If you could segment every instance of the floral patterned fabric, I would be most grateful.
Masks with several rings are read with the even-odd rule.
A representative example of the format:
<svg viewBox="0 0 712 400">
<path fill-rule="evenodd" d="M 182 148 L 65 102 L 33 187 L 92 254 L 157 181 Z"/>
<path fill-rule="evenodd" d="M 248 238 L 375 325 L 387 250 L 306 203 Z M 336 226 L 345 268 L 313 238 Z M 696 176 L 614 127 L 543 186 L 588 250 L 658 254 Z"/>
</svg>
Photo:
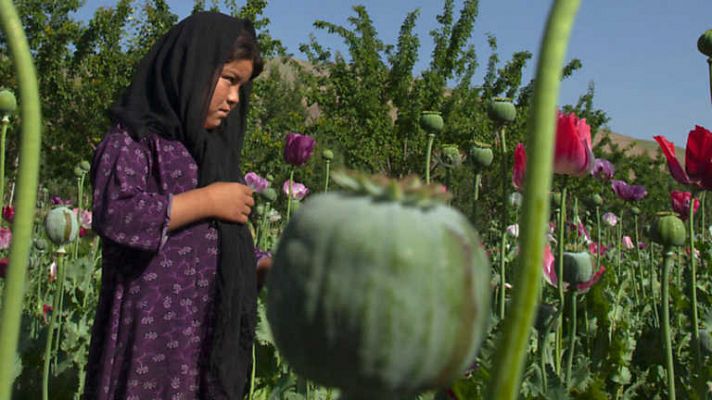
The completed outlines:
<svg viewBox="0 0 712 400">
<path fill-rule="evenodd" d="M 197 165 L 185 147 L 179 142 L 152 135 L 135 142 L 121 127 L 114 127 L 96 149 L 92 166 L 93 188 L 93 229 L 103 238 L 102 288 L 92 334 L 87 373 L 85 399 L 171 400 L 204 398 L 210 383 L 206 373 L 209 353 L 218 248 L 218 232 L 205 220 L 168 233 L 167 229 L 172 195 L 195 188 L 197 184 Z"/>
</svg>

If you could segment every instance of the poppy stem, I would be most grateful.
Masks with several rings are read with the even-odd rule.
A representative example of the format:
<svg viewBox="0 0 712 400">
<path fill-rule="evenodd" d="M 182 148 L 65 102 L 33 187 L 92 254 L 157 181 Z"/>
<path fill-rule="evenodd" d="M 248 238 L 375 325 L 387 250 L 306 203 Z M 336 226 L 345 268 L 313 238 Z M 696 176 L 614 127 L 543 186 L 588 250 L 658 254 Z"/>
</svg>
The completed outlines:
<svg viewBox="0 0 712 400">
<path fill-rule="evenodd" d="M 644 271 L 642 266 L 642 262 L 640 252 L 639 234 L 638 221 L 638 216 L 634 214 L 634 237 L 636 253 L 637 266 L 637 270 L 639 277 L 641 293 L 642 298 L 644 299 L 646 298 L 646 294 L 644 280 Z"/>
<path fill-rule="evenodd" d="M 0 121 L 1 126 L 0 133 L 0 204 L 4 206 L 5 205 L 4 198 L 4 182 L 5 173 L 6 141 L 6 137 L 7 129 L 9 125 L 9 116 L 5 115 Z"/>
<path fill-rule="evenodd" d="M 694 193 L 691 193 L 689 204 L 688 226 L 689 228 L 689 243 L 690 253 L 689 257 L 690 269 L 690 293 L 692 313 L 693 339 L 695 370 L 699 376 L 695 380 L 695 385 L 700 398 L 706 397 L 704 385 L 701 379 L 702 364 L 700 356 L 701 352 L 698 319 L 697 299 L 696 288 L 697 284 L 696 279 L 696 260 L 695 249 L 694 226 L 694 210 L 695 198 Z"/>
<path fill-rule="evenodd" d="M 0 0 L 0 30 L 4 36 L 10 58 L 14 63 L 21 102 L 21 112 L 22 128 L 19 145 L 20 153 L 18 157 L 20 161 L 16 180 L 18 189 L 16 213 L 13 224 L 13 239 L 10 247 L 8 268 L 0 313 L 0 366 L 0 399 L 10 399 L 12 392 L 12 384 L 14 380 L 18 341 L 20 331 L 23 301 L 25 296 L 27 268 L 32 240 L 32 232 L 38 183 L 40 150 L 41 144 L 41 109 L 36 72 L 25 34 L 15 6 L 11 0 Z"/>
<path fill-rule="evenodd" d="M 330 160 L 326 159 L 328 160 L 325 160 L 325 175 L 326 175 L 325 179 L 324 192 L 328 192 L 329 180 Z"/>
<path fill-rule="evenodd" d="M 571 312 L 570 316 L 569 347 L 567 364 L 566 369 L 566 379 L 565 381 L 567 386 L 570 384 L 572 367 L 574 357 L 575 349 L 577 326 L 577 294 L 576 289 L 572 284 L 570 295 L 570 310 Z"/>
<path fill-rule="evenodd" d="M 287 215 L 286 220 L 289 221 L 291 214 L 292 195 L 293 193 L 293 182 L 294 170 L 293 168 L 290 172 L 290 177 L 288 187 L 288 198 L 287 211 Z"/>
<path fill-rule="evenodd" d="M 52 358 L 52 347 L 54 339 L 54 332 L 60 312 L 60 291 L 63 290 L 62 284 L 65 274 L 65 269 L 63 259 L 66 252 L 63 245 L 56 251 L 57 259 L 57 268 L 58 278 L 56 282 L 56 289 L 53 301 L 52 313 L 47 333 L 45 352 L 44 356 L 42 388 L 42 400 L 49 400 L 49 381 L 50 363 Z"/>
<path fill-rule="evenodd" d="M 506 256 L 505 258 L 507 237 L 506 229 L 509 221 L 508 214 L 507 187 L 508 187 L 507 172 L 507 161 L 506 155 L 507 151 L 506 144 L 506 135 L 504 126 L 500 124 L 498 131 L 499 140 L 500 144 L 502 189 L 501 194 L 502 209 L 501 218 L 501 226 L 500 263 L 500 281 L 499 304 L 499 315 L 500 319 L 505 319 L 506 297 Z"/>
<path fill-rule="evenodd" d="M 565 310 L 565 305 L 564 284 L 563 280 L 564 272 L 564 259 L 563 255 L 565 250 L 564 246 L 565 238 L 567 195 L 567 187 L 565 182 L 562 186 L 559 218 L 558 225 L 557 270 L 557 286 L 559 294 L 560 307 L 561 311 Z M 559 323 L 557 327 L 555 350 L 555 370 L 557 375 L 561 376 L 561 364 L 563 353 L 563 312 L 559 314 Z"/>
<path fill-rule="evenodd" d="M 522 208 L 520 241 L 521 250 L 514 286 L 518 289 L 512 292 L 512 302 L 509 313 L 503 323 L 502 333 L 493 356 L 494 364 L 484 399 L 513 400 L 518 398 L 521 378 L 531 329 L 538 304 L 542 281 L 541 276 L 546 238 L 541 229 L 546 226 L 549 214 L 551 181 L 552 181 L 556 107 L 560 86 L 563 61 L 574 21 L 581 0 L 555 0 L 550 10 L 540 51 L 529 118 L 526 147 L 533 150 L 527 164 Z"/>
<path fill-rule="evenodd" d="M 669 304 L 669 286 L 670 272 L 673 262 L 673 251 L 671 246 L 664 249 L 664 258 L 662 283 L 663 338 L 666 354 L 666 362 L 668 386 L 668 400 L 675 400 L 675 387 L 674 368 L 671 339 Z"/>
<path fill-rule="evenodd" d="M 432 147 L 435 135 L 436 134 L 430 133 L 428 135 L 428 142 L 426 152 L 426 166 L 425 170 L 426 184 L 430 184 L 430 169 L 431 159 Z"/>
</svg>

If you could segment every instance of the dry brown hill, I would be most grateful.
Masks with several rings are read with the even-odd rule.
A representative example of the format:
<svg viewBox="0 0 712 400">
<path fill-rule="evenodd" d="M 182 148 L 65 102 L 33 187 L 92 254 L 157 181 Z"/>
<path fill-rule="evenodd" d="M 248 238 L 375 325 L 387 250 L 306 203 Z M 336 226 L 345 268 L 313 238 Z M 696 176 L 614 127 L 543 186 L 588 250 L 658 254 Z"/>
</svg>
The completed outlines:
<svg viewBox="0 0 712 400">
<path fill-rule="evenodd" d="M 601 131 L 594 137 L 594 146 L 600 142 L 604 137 L 608 136 L 613 144 L 618 145 L 621 150 L 627 149 L 627 152 L 631 155 L 647 154 L 651 157 L 656 157 L 660 152 L 660 147 L 653 139 L 647 140 L 639 139 L 613 132 L 609 131 Z M 682 162 L 684 158 L 685 151 L 684 148 L 676 147 L 676 152 L 678 159 Z M 608 144 L 602 149 L 605 151 L 609 149 Z"/>
</svg>

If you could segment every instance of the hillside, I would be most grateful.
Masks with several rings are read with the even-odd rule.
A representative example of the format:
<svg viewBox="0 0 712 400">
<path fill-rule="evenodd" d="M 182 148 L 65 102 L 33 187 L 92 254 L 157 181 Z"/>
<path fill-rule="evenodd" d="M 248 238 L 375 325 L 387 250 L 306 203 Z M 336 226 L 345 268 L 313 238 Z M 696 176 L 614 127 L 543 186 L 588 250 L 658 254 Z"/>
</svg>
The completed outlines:
<svg viewBox="0 0 712 400">
<path fill-rule="evenodd" d="M 594 146 L 602 140 L 607 135 L 609 136 L 611 141 L 619 146 L 622 150 L 632 146 L 628 151 L 629 154 L 634 155 L 639 155 L 645 153 L 651 157 L 655 157 L 661 153 L 659 145 L 653 139 L 647 140 L 639 139 L 609 131 L 600 131 L 595 137 L 594 142 Z M 678 159 L 682 162 L 684 159 L 685 152 L 684 148 L 676 147 L 676 152 Z M 605 152 L 608 146 L 604 147 Z"/>
</svg>

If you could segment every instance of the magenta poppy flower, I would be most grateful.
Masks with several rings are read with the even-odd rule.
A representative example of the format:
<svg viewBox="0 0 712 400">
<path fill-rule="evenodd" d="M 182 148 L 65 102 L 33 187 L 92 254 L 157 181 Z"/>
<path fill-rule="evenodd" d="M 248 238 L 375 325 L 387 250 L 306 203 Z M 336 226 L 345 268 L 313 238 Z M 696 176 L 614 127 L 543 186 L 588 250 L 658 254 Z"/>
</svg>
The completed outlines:
<svg viewBox="0 0 712 400">
<path fill-rule="evenodd" d="M 525 171 L 526 165 L 526 154 L 524 146 L 522 143 L 518 143 L 515 148 L 514 155 L 514 162 L 512 179 L 512 183 L 516 190 L 520 191 L 523 190 L 524 178 Z"/>
<path fill-rule="evenodd" d="M 671 174 L 674 179 L 682 184 L 689 185 L 708 190 L 712 190 L 712 132 L 696 124 L 694 129 L 688 133 L 685 154 L 685 168 L 683 169 L 675 154 L 675 146 L 663 136 L 654 136 L 667 160 L 668 166 Z"/>
<path fill-rule="evenodd" d="M 9 259 L 5 257 L 5 258 L 0 259 L 0 278 L 5 278 L 6 276 L 9 263 Z"/>
<path fill-rule="evenodd" d="M 595 158 L 592 151 L 590 127 L 584 118 L 580 119 L 573 113 L 569 114 L 558 113 L 556 136 L 556 141 L 554 153 L 554 174 L 577 176 L 582 176 L 591 172 L 594 166 L 594 162 Z"/>
<path fill-rule="evenodd" d="M 589 253 L 595 255 L 599 252 L 601 252 L 597 255 L 600 257 L 605 255 L 608 249 L 606 246 L 597 242 L 591 242 L 589 245 Z"/>
<path fill-rule="evenodd" d="M 312 155 L 315 144 L 315 139 L 307 135 L 291 132 L 285 137 L 284 158 L 287 163 L 294 166 L 300 166 L 305 164 Z"/>
<path fill-rule="evenodd" d="M 52 196 L 50 200 L 53 206 L 54 205 L 71 205 L 72 203 L 73 202 L 69 199 L 65 200 L 60 197 L 55 195 L 56 196 Z"/>
<path fill-rule="evenodd" d="M 644 186 L 640 185 L 630 185 L 625 182 L 621 180 L 611 180 L 611 187 L 618 197 L 626 201 L 639 201 L 647 195 L 647 191 Z"/>
<path fill-rule="evenodd" d="M 12 205 L 7 205 L 2 208 L 2 218 L 7 221 L 7 222 L 12 223 L 14 218 L 15 212 L 14 207 L 10 206 Z"/>
<path fill-rule="evenodd" d="M 613 176 L 615 172 L 615 168 L 613 164 L 609 161 L 604 159 L 595 159 L 594 166 L 591 172 L 593 176 L 604 181 L 610 180 Z"/>
<path fill-rule="evenodd" d="M 53 305 L 43 304 L 43 319 L 44 323 L 48 323 L 48 317 L 50 317 L 53 310 Z"/>
<path fill-rule="evenodd" d="M 309 192 L 309 189 L 304 185 L 297 182 L 293 182 L 291 189 L 291 196 L 293 200 L 301 201 Z M 283 183 L 283 191 L 285 195 L 289 196 L 289 184 L 292 181 L 288 180 Z"/>
<path fill-rule="evenodd" d="M 689 216 L 690 200 L 692 196 L 690 192 L 673 191 L 670 193 L 671 197 L 672 207 L 675 212 L 678 213 L 681 219 L 686 220 Z M 700 205 L 700 201 L 698 199 L 694 199 L 693 215 L 696 213 Z"/>
<path fill-rule="evenodd" d="M 268 188 L 270 184 L 268 180 L 260 176 L 254 172 L 248 172 L 244 177 L 246 185 L 258 193 L 262 193 L 266 189 Z"/>
</svg>

